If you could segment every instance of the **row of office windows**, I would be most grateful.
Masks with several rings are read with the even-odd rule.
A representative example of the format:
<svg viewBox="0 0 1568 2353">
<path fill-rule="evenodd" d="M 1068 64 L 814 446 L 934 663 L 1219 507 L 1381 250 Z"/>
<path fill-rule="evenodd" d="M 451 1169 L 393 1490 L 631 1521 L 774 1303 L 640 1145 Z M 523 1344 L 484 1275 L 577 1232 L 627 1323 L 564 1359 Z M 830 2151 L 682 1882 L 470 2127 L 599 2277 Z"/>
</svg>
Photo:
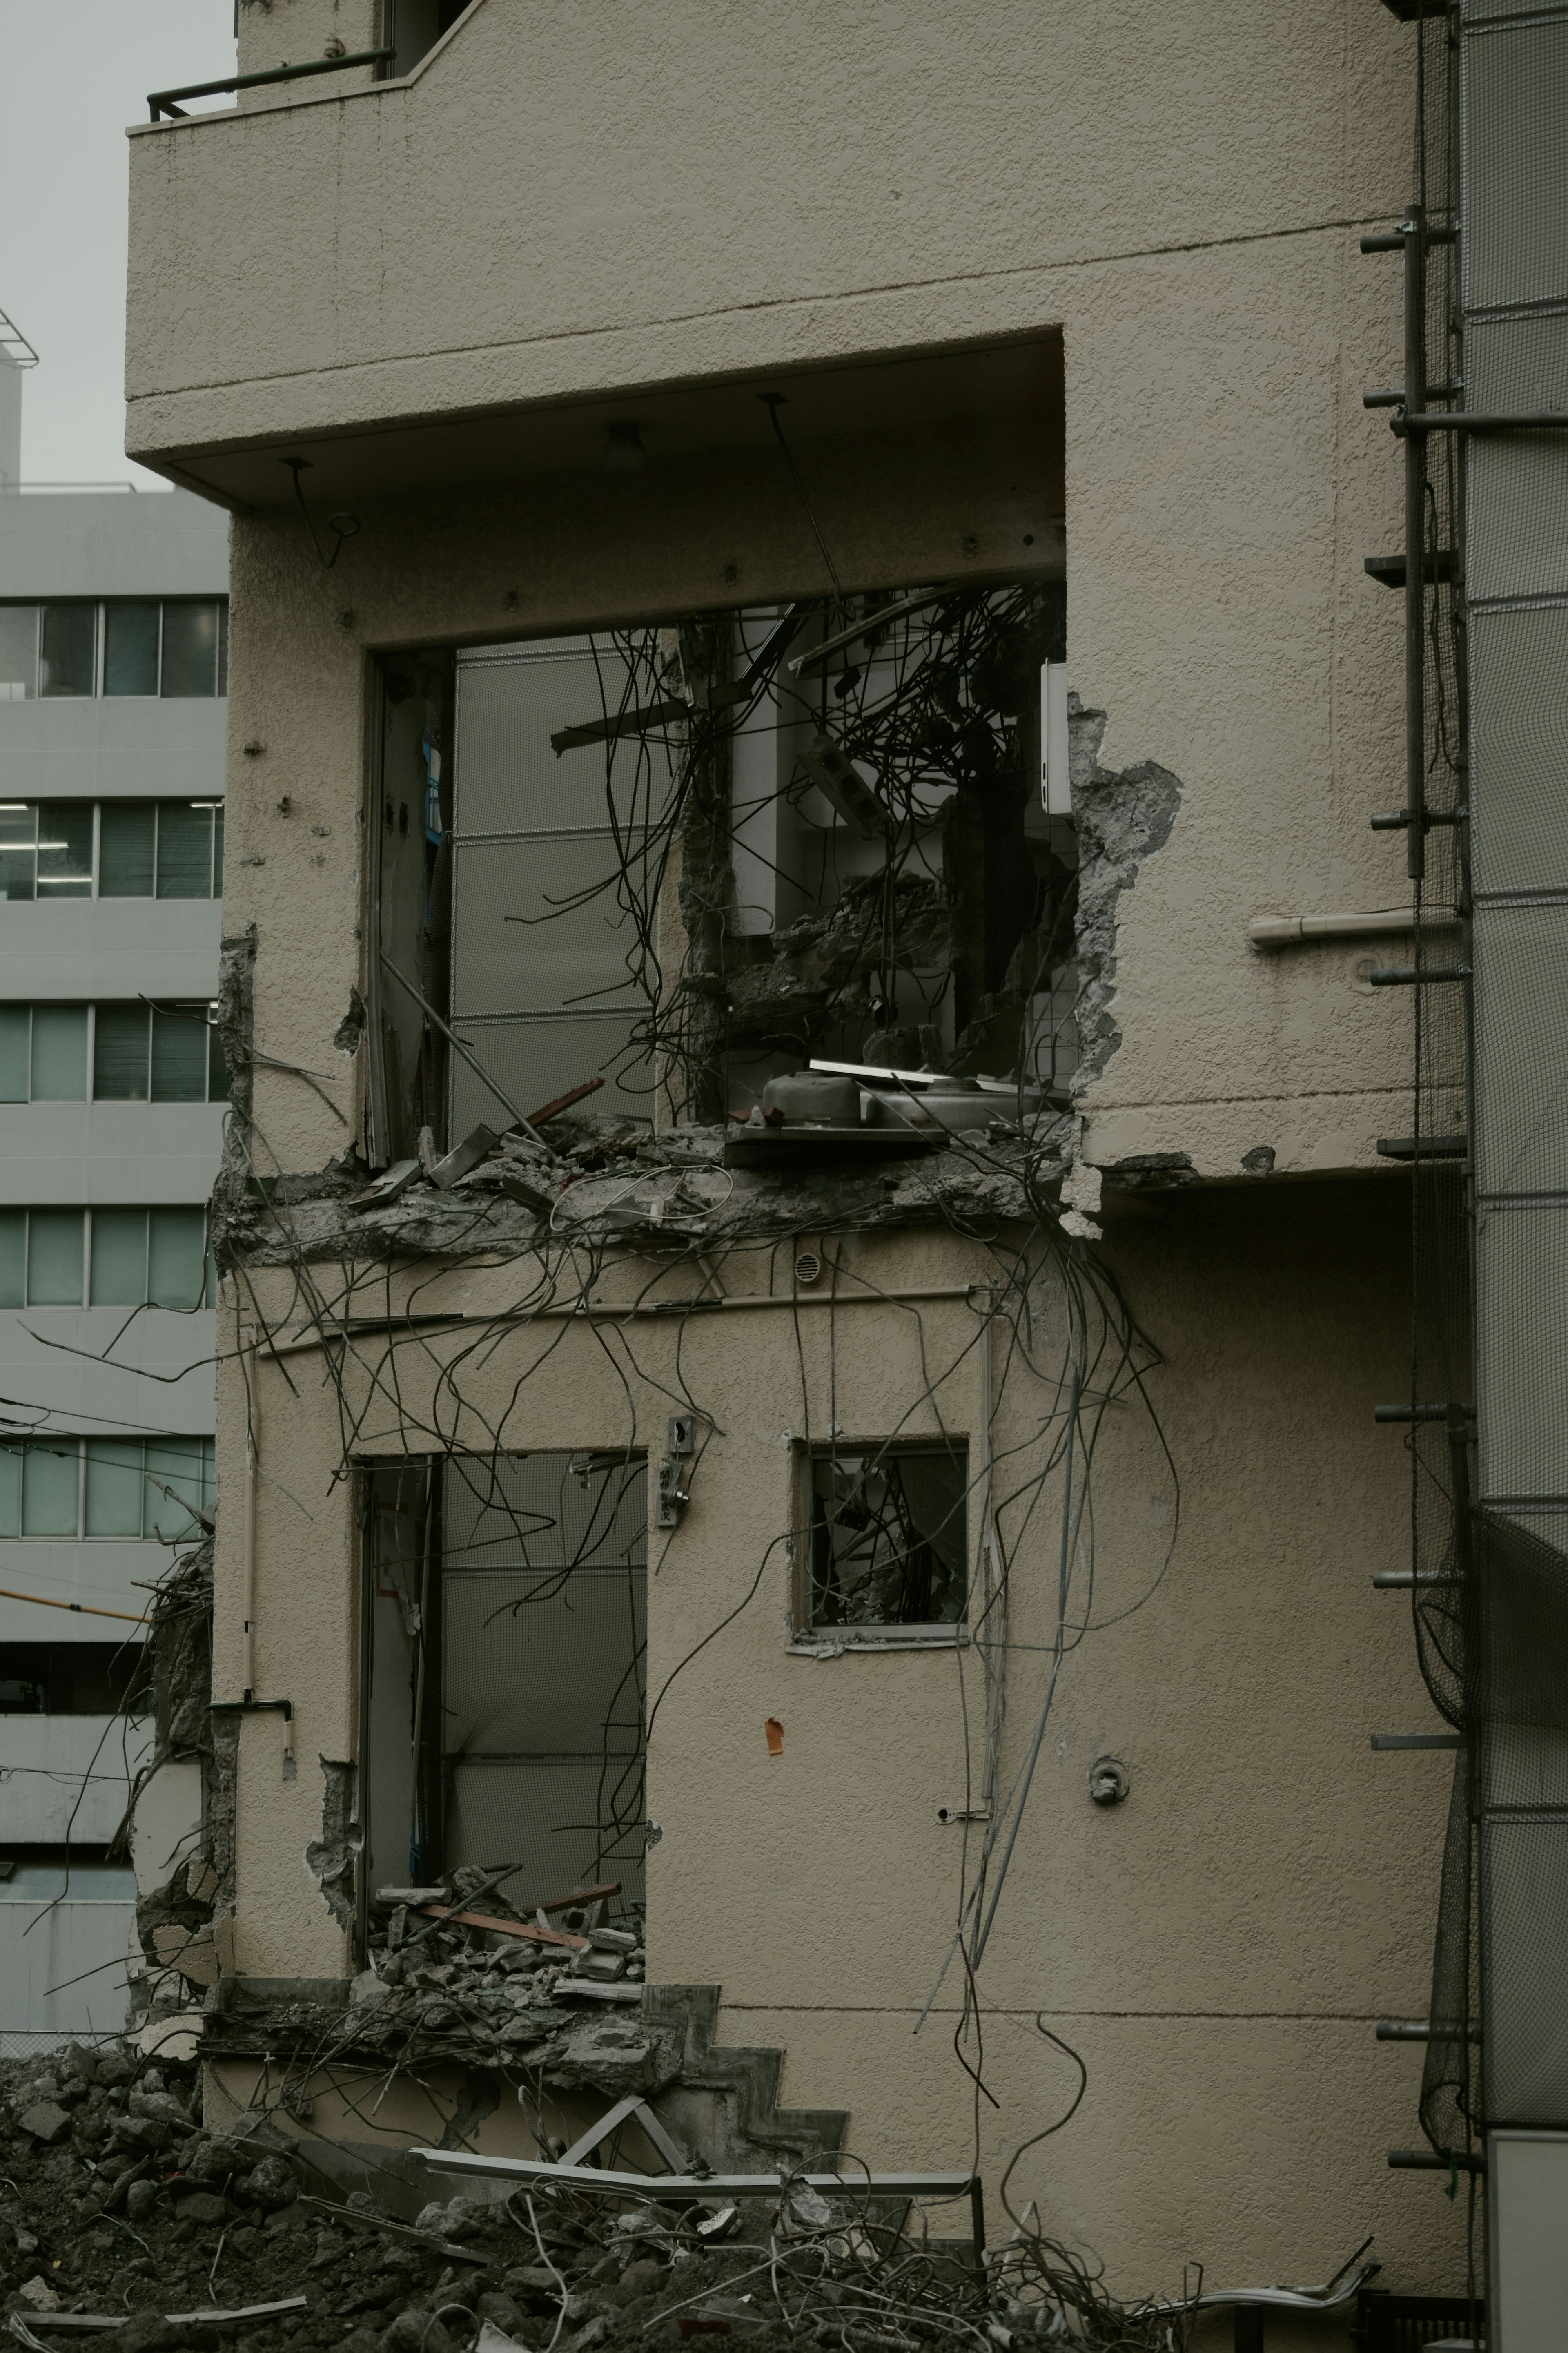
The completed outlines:
<svg viewBox="0 0 1568 2353">
<path fill-rule="evenodd" d="M 39 604 L 0 603 L 0 702 L 99 697 L 184 699 L 221 697 L 226 694 L 227 599 L 177 600 L 65 601 Z"/>
<path fill-rule="evenodd" d="M 0 1308 L 51 1306 L 152 1306 L 185 1312 L 214 1303 L 216 1272 L 207 1250 L 205 1213 L 201 1208 L 0 1208 Z"/>
<path fill-rule="evenodd" d="M 139 1641 L 121 1642 L 0 1642 L 0 1715 L 34 1714 L 109 1716 L 121 1712 L 147 1714 L 152 1694 L 142 1672 L 142 1646 Z M 0 1881 L 15 1878 L 15 1871 L 0 1861 Z"/>
<path fill-rule="evenodd" d="M 140 1001 L 131 1003 L 0 1005 L 0 1103 L 99 1101 L 140 1101 L 159 1103 L 220 1102 L 227 1099 L 228 1077 L 210 1005 L 203 1003 L 156 1008 Z"/>
<path fill-rule="evenodd" d="M 0 1441 L 0 1538 L 189 1538 L 198 1527 L 192 1507 L 210 1508 L 216 1495 L 213 1438 L 82 1439 L 63 1436 Z"/>
<path fill-rule="evenodd" d="M 221 801 L 0 802 L 0 900 L 121 899 L 215 900 L 222 896 L 224 813 Z"/>
</svg>

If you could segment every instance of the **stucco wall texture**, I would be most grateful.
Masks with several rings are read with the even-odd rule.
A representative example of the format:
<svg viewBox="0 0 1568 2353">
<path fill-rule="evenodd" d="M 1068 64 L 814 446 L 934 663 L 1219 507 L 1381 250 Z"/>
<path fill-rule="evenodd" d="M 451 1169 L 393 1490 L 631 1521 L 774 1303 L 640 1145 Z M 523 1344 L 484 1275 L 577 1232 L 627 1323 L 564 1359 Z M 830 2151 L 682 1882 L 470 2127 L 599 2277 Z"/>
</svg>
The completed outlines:
<svg viewBox="0 0 1568 2353">
<path fill-rule="evenodd" d="M 1362 562 L 1396 540 L 1398 477 L 1384 424 L 1359 403 L 1393 363 L 1392 289 L 1356 236 L 1398 214 L 1406 150 L 1406 35 L 1372 5 L 1037 8 L 711 10 L 556 12 L 480 0 L 407 81 L 133 135 L 129 447 L 195 475 L 225 450 L 311 447 L 365 475 L 362 533 L 322 574 L 295 513 L 256 508 L 235 527 L 232 740 L 266 737 L 269 758 L 230 778 L 239 853 L 275 859 L 266 876 L 234 860 L 232 914 L 270 912 L 258 978 L 269 1052 L 334 1069 L 327 1041 L 360 975 L 354 816 L 363 792 L 366 647 L 521 633 L 826 585 L 777 469 L 728 451 L 656 464 L 631 492 L 586 470 L 427 491 L 420 427 L 517 413 L 602 396 L 1060 332 L 1065 346 L 1070 685 L 1110 713 L 1106 761 L 1158 760 L 1186 787 L 1173 839 L 1122 902 L 1118 983 L 1124 1044 L 1091 1099 L 1090 1158 L 1178 1150 L 1217 1176 L 1266 1144 L 1282 1173 L 1375 1166 L 1375 1136 L 1407 1129 L 1408 1005 L 1365 986 L 1366 942 L 1258 955 L 1246 938 L 1251 917 L 1405 905 L 1400 838 L 1368 831 L 1366 814 L 1398 799 L 1400 610 Z M 947 492 L 929 435 L 903 467 L 826 466 L 818 504 L 850 578 L 906 579 L 1014 561 L 1057 482 L 1011 513 Z M 290 1166 L 319 1159 L 335 1124 L 297 1082 L 265 1081 L 263 1125 Z M 268 1003 L 267 956 L 287 948 L 321 983 Z M 270 823 L 283 789 L 331 839 Z"/>
<path fill-rule="evenodd" d="M 1446 1759 L 1372 1755 L 1368 1731 L 1426 1719 L 1402 1607 L 1369 1582 L 1402 1543 L 1398 1457 L 1370 1408 L 1400 1381 L 1403 1261 L 1396 1191 L 1341 1184 L 1181 1197 L 1109 1250 L 1166 1362 L 1149 1385 L 1181 1482 L 1181 1538 L 1162 1577 L 1177 1494 L 1168 1464 L 1135 1406 L 1110 1409 L 1095 1475 L 1096 1624 L 1070 1656 L 983 1976 L 985 2079 L 1002 2105 L 979 2109 L 979 2153 L 994 2184 L 1013 2149 L 1061 2111 L 1074 2076 L 1029 2024 L 1037 2008 L 1089 2061 L 1090 2093 L 1071 2126 L 1030 2158 L 1023 2193 L 1142 2286 L 1201 2259 L 1211 2279 L 1318 2276 L 1372 2228 L 1393 2276 L 1415 2286 L 1455 2276 L 1458 2227 L 1430 2178 L 1389 2174 L 1384 2151 L 1409 2133 L 1414 2063 L 1373 2042 L 1375 2017 L 1423 2010 Z M 784 2046 L 786 2100 L 849 2107 L 849 2146 L 883 2162 L 964 2162 L 976 2127 L 973 2095 L 952 2047 L 958 1998 L 951 1980 L 920 2038 L 913 2031 L 952 1934 L 962 1832 L 937 1814 L 964 1802 L 966 1739 L 983 1719 L 982 1677 L 973 1653 L 807 1660 L 785 1652 L 788 1567 L 779 1546 L 737 1620 L 669 1684 L 649 1745 L 649 1973 L 658 1981 L 721 1983 L 722 2040 Z M 921 1347 L 945 1427 L 973 1443 L 980 1411 L 973 1313 L 959 1302 L 901 1309 L 862 1302 L 802 1309 L 799 1351 L 788 1307 L 697 1321 L 684 1335 L 679 1374 L 717 1421 L 688 1515 L 650 1554 L 649 1697 L 748 1590 L 791 1517 L 787 1431 L 880 1432 L 921 1393 Z M 256 1655 L 258 1689 L 293 1699 L 299 1778 L 281 1779 L 277 1721 L 248 1719 L 242 1738 L 237 1962 L 259 1978 L 341 1973 L 348 1949 L 300 1859 L 321 1820 L 321 1759 L 354 1755 L 358 1533 L 340 1461 L 334 1394 L 310 1356 L 263 1364 Z M 558 1334 L 533 1326 L 461 1374 L 455 1443 L 578 1448 L 658 1442 L 674 1370 L 675 1334 L 641 1325 L 625 1354 L 605 1324 L 554 1349 L 545 1378 L 515 1385 Z M 1045 1686 L 1058 1508 L 1048 1491 L 1014 1566 L 1005 1778 L 1016 1768 Z M 973 1245 L 918 1236 L 847 1242 L 841 1292 L 976 1279 L 985 1269 Z M 999 1398 L 994 1442 L 1021 1480 L 1047 1394 L 1015 1369 Z M 238 1522 L 219 1526 L 216 1683 L 238 1683 Z M 399 1349 L 395 1385 L 410 1424 L 435 1417 L 434 1383 L 461 1339 Z M 504 1268 L 428 1279 L 420 1305 L 499 1306 L 512 1286 Z M 1104 1752 L 1128 1764 L 1132 1797 L 1110 1814 L 1089 1802 L 1087 1769 Z M 239 1460 L 243 1398 L 226 1382 L 224 1461 Z M 346 1386 L 356 1403 L 381 1359 L 373 1341 Z M 265 1312 L 288 1314 L 289 1284 L 258 1277 Z M 637 1263 L 606 1274 L 605 1297 L 629 1297 Z M 784 1755 L 767 1754 L 766 1717 L 784 1725 Z M 935 1430 L 934 1411 L 917 1403 L 909 1431 Z"/>
<path fill-rule="evenodd" d="M 1003 567 L 1026 532 L 1069 555 L 1068 683 L 1108 714 L 1107 763 L 1159 762 L 1184 784 L 1174 831 L 1120 903 L 1115 1053 L 1088 1104 L 1090 1158 L 1175 1151 L 1226 1185 L 1113 1224 L 1104 1250 L 1167 1361 L 1150 1384 L 1183 1484 L 1180 1543 L 1158 1587 L 1071 1657 L 983 1979 L 988 2107 L 952 2053 L 953 1993 L 912 2033 L 950 1935 L 965 1753 L 959 1673 L 975 1722 L 981 1677 L 963 1653 L 807 1662 L 784 1653 L 784 1567 L 671 1688 L 650 1747 L 650 1975 L 723 1985 L 722 2035 L 785 2045 L 784 2098 L 850 2109 L 849 2147 L 883 2164 L 982 2160 L 989 2179 L 1067 2104 L 1073 2073 L 1032 2026 L 1037 2008 L 1089 2064 L 1086 2103 L 1013 2177 L 1052 2227 L 1099 2250 L 1120 2287 L 1173 2291 L 1188 2259 L 1225 2284 L 1321 2277 L 1374 2229 L 1390 2285 L 1448 2287 L 1463 2277 L 1462 2207 L 1383 2158 L 1413 2127 L 1418 2052 L 1373 2047 L 1374 2018 L 1423 2013 L 1447 1770 L 1440 1757 L 1372 1757 L 1367 1733 L 1429 1721 L 1400 1606 L 1369 1586 L 1403 1544 L 1405 1456 L 1370 1409 L 1405 1379 L 1403 1180 L 1375 1171 L 1374 1137 L 1409 1128 L 1407 1008 L 1365 985 L 1363 946 L 1256 955 L 1250 917 L 1405 905 L 1400 849 L 1364 819 L 1399 798 L 1401 612 L 1361 563 L 1396 540 L 1398 482 L 1384 427 L 1359 406 L 1395 357 L 1394 290 L 1355 240 L 1397 216 L 1405 195 L 1410 34 L 1369 0 L 1127 0 L 752 6 L 479 0 L 407 82 L 260 100 L 240 114 L 133 132 L 128 447 L 198 483 L 247 453 L 357 469 L 359 532 L 329 574 L 310 551 L 283 466 L 234 522 L 227 928 L 258 924 L 257 1046 L 329 1079 L 342 1118 L 286 1071 L 256 1071 L 257 1166 L 317 1168 L 361 1128 L 363 1070 L 331 1042 L 366 962 L 363 839 L 375 650 L 519 635 L 824 588 L 804 520 L 761 457 L 728 449 L 656 459 L 635 483 L 528 466 L 531 425 L 574 405 L 1059 333 L 1065 355 L 1065 472 L 1043 446 L 995 487 L 994 423 L 818 446 L 812 475 L 825 527 L 860 584 Z M 303 1356 L 261 1365 L 257 1683 L 295 1702 L 300 1777 L 282 1780 L 276 1719 L 244 1724 L 238 1837 L 240 1968 L 258 1977 L 342 1972 L 348 1948 L 300 1860 L 321 1824 L 321 1758 L 354 1756 L 358 1540 L 331 1398 Z M 724 1427 L 650 1589 L 650 1691 L 742 1594 L 789 1515 L 784 1429 L 800 1427 L 801 1367 L 788 1315 L 763 1312 L 693 1327 L 682 1364 Z M 1096 1477 L 1104 1617 L 1145 1591 L 1169 1537 L 1172 1474 L 1134 1409 L 1110 1409 Z M 599 1350 L 575 1334 L 506 1428 L 519 1447 L 624 1445 L 627 1398 Z M 919 1386 L 911 1316 L 858 1303 L 835 1315 L 840 1422 L 884 1431 Z M 880 1285 L 981 1280 L 985 1250 L 945 1234 L 842 1245 Z M 316 0 L 241 10 L 247 65 L 310 52 L 341 20 Z M 238 1514 L 224 1514 L 218 1544 L 217 1688 L 239 1684 Z M 1013 1641 L 1043 1641 L 1055 1556 L 1031 1536 L 1016 1570 Z M 245 1384 L 230 1366 L 220 1379 L 220 1488 L 241 1489 Z M 1016 1762 L 1041 1689 L 1041 1651 L 1012 1657 L 1006 1757 Z M 663 1430 L 664 1336 L 649 1335 L 632 1385 L 642 1440 Z M 537 1335 L 465 1377 L 476 1407 L 500 1410 Z M 1107 1749 L 1130 1764 L 1132 1799 L 1110 1814 L 1089 1803 L 1087 1766 Z M 920 1310 L 939 1373 L 972 1336 L 967 1309 Z M 1000 1406 L 997 1447 L 1025 1440 L 1045 1407 L 1016 1376 Z M 826 1311 L 808 1311 L 801 1342 L 817 1420 L 827 1382 Z M 976 1428 L 973 1354 L 942 1385 L 950 1427 Z M 1237 1185 L 1243 1155 L 1264 1144 L 1297 1181 Z M 416 1413 L 443 1356 L 439 1343 L 399 1367 Z M 442 1277 L 470 1308 L 504 1296 L 506 1275 Z M 517 421 L 516 462 L 494 465 L 497 419 Z M 289 1283 L 259 1275 L 263 1308 L 286 1316 Z"/>
</svg>

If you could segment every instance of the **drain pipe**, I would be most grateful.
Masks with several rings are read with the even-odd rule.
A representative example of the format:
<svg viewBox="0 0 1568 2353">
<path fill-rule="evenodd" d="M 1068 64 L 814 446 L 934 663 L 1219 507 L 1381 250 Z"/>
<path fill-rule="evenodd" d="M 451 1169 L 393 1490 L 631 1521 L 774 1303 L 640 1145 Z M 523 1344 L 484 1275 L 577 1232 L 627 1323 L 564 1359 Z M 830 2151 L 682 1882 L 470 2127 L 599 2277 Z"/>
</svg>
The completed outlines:
<svg viewBox="0 0 1568 2353">
<path fill-rule="evenodd" d="M 1289 917 L 1266 916 L 1253 919 L 1248 925 L 1248 940 L 1254 948 L 1266 951 L 1319 939 L 1352 939 L 1415 930 L 1419 922 L 1428 928 L 1458 926 L 1459 918 L 1426 913 L 1422 916 L 1412 907 L 1395 910 Z"/>
</svg>

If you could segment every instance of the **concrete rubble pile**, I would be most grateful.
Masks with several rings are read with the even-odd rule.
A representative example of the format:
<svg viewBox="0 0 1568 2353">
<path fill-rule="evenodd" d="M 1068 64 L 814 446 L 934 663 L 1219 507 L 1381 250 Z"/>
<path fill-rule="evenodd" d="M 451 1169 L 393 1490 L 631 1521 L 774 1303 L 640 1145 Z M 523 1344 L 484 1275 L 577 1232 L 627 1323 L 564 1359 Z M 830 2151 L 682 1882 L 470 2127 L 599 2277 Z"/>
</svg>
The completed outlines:
<svg viewBox="0 0 1568 2353">
<path fill-rule="evenodd" d="M 621 2189 L 593 2195 L 536 2179 L 493 2200 L 433 2197 L 412 2223 L 395 2221 L 367 2190 L 343 2196 L 310 2166 L 311 2146 L 283 2136 L 260 2112 L 244 2113 L 223 2132 L 203 2128 L 196 2066 L 74 2046 L 46 2060 L 0 2065 L 0 2274 L 11 2337 L 32 2348 L 110 2331 L 121 2353 L 271 2353 L 271 2348 L 343 2348 L 346 2353 L 620 2353 L 700 2335 L 731 2335 L 763 2347 L 832 2345 L 855 2353 L 950 2339 L 1007 2348 L 1069 2335 L 1085 2348 L 1170 2348 L 1184 2341 L 1180 2319 L 1118 2310 L 1081 2269 L 1046 2274 L 1026 2237 L 977 2270 L 968 2250 L 926 2242 L 924 2230 L 952 2225 L 851 2195 L 828 2200 L 799 2177 L 742 2211 L 717 2198 L 686 2207 L 646 2201 Z M 1047 2275 L 1067 2284 L 1065 2295 L 1042 2292 Z"/>
<path fill-rule="evenodd" d="M 204 2046 L 212 2056 L 226 2051 L 296 2059 L 308 2051 L 315 2066 L 342 2059 L 368 2059 L 409 2068 L 436 2062 L 471 2067 L 522 2067 L 555 2090 L 594 2089 L 614 2095 L 658 2090 L 678 2073 L 681 2058 L 674 2034 L 646 2024 L 640 2011 L 644 1954 L 641 1907 L 627 1905 L 610 1917 L 619 1889 L 585 1890 L 526 1919 L 495 1892 L 493 1875 L 461 1867 L 431 1889 L 381 1890 L 372 1904 L 369 1967 L 348 1984 L 346 2010 L 308 2000 L 250 1996 L 242 1982 L 222 1979 L 206 2000 Z"/>
<path fill-rule="evenodd" d="M 705 1244 L 839 1227 L 866 1231 L 929 1224 L 933 1217 L 1023 1219 L 1030 1215 L 1028 1191 L 1056 1187 L 1072 1164 L 1076 1123 L 1052 1112 L 1017 1120 L 1002 1096 L 989 1129 L 911 1158 L 860 1155 L 852 1166 L 813 1155 L 813 1166 L 726 1166 L 732 1132 L 722 1125 L 680 1125 L 658 1134 L 577 1112 L 546 1123 L 543 1143 L 480 1126 L 442 1159 L 433 1153 L 395 1164 L 367 1184 L 367 1170 L 353 1150 L 316 1175 L 220 1185 L 215 1200 L 221 1252 L 258 1266 L 415 1251 L 435 1252 L 651 1234 Z"/>
</svg>

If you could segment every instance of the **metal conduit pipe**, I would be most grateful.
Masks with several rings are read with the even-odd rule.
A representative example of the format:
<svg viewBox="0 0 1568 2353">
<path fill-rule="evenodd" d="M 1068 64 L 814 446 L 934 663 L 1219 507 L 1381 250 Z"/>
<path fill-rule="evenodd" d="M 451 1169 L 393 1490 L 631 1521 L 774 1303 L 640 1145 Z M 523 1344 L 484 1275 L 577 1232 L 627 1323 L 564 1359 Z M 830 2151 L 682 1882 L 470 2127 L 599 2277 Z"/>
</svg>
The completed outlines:
<svg viewBox="0 0 1568 2353">
<path fill-rule="evenodd" d="M 1248 925 L 1249 944 L 1258 950 L 1269 950 L 1316 939 L 1350 939 L 1415 930 L 1419 920 L 1426 929 L 1458 927 L 1458 917 L 1424 913 L 1419 918 L 1414 907 L 1394 910 L 1297 916 L 1263 916 L 1253 919 Z"/>
</svg>

